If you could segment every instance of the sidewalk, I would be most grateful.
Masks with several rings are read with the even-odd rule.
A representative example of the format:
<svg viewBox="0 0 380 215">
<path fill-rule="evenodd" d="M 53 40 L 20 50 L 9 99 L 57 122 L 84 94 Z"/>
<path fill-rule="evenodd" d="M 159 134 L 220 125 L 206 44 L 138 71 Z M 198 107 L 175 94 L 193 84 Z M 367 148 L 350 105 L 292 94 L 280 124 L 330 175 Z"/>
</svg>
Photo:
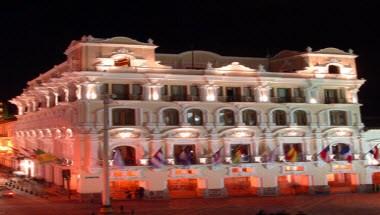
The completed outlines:
<svg viewBox="0 0 380 215">
<path fill-rule="evenodd" d="M 79 195 L 71 190 L 70 196 L 68 195 L 68 191 L 62 187 L 47 182 L 35 180 L 24 178 L 24 179 L 13 177 L 11 178 L 10 178 L 6 184 L 9 188 L 17 189 L 24 192 L 41 197 L 42 198 L 47 198 L 53 200 L 80 200 Z"/>
</svg>

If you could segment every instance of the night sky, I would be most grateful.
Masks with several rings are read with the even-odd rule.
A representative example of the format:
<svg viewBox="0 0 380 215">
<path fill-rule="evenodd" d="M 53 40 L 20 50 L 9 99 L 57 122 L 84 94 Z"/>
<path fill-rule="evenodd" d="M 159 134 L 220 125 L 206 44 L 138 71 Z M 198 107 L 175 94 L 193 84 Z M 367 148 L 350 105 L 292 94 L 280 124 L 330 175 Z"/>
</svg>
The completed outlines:
<svg viewBox="0 0 380 215">
<path fill-rule="evenodd" d="M 357 61 L 359 77 L 367 80 L 359 94 L 364 122 L 368 125 L 380 125 L 380 105 L 377 86 L 380 81 L 380 74 L 378 76 L 380 44 L 379 24 L 380 20 L 380 7 L 376 6 L 376 1 L 338 1 L 334 3 L 330 1 L 242 1 L 184 1 L 179 1 L 101 1 L 58 1 L 62 4 L 52 1 L 24 2 L 2 3 L 0 7 L 1 46 L 0 59 L 1 72 L 0 99 L 5 101 L 20 94 L 28 81 L 65 60 L 64 52 L 71 40 L 80 39 L 82 35 L 91 35 L 95 37 L 108 38 L 116 36 L 125 36 L 142 41 L 152 38 L 159 47 L 157 52 L 166 53 L 177 53 L 191 49 L 206 50 L 225 55 L 264 57 L 268 54 L 273 55 L 282 49 L 287 49 L 303 51 L 309 45 L 315 50 L 327 47 L 335 47 L 346 51 L 351 47 L 358 56 Z"/>
</svg>

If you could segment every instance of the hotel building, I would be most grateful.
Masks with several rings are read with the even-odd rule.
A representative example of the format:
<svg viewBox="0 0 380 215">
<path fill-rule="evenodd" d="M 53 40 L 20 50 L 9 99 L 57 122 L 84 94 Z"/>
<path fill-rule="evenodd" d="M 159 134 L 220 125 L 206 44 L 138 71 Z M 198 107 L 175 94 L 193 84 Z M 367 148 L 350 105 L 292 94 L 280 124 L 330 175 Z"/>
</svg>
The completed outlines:
<svg viewBox="0 0 380 215">
<path fill-rule="evenodd" d="M 327 48 L 315 51 L 309 47 L 304 51 L 283 51 L 270 58 L 222 56 L 208 51 L 190 51 L 177 54 L 167 54 L 155 53 L 156 46 L 151 39 L 146 43 L 123 37 L 104 39 L 85 36 L 78 41 L 72 41 L 65 52 L 67 60 L 29 82 L 23 93 L 10 101 L 18 107 L 17 121 L 14 126 L 14 143 L 20 150 L 41 149 L 63 160 L 59 163 L 40 163 L 35 160 L 26 158 L 20 162 L 20 169 L 32 177 L 39 177 L 58 185 L 64 185 L 63 172 L 70 172 L 70 187 L 83 195 L 101 192 L 102 177 L 101 154 L 103 142 L 104 114 L 103 95 L 111 94 L 113 98 L 109 105 L 110 181 L 112 197 L 116 199 L 126 198 L 126 191 L 144 187 L 146 198 L 213 197 L 255 195 L 282 195 L 308 193 L 371 191 L 374 184 L 380 183 L 380 175 L 376 159 L 366 159 L 368 152 L 380 143 L 380 132 L 373 130 L 365 132 L 361 117 L 357 93 L 365 80 L 357 78 L 356 57 L 352 50 L 346 52 L 335 48 Z M 149 161 L 161 149 L 166 162 L 162 168 L 153 168 Z M 223 158 L 219 165 L 212 162 L 213 154 Z M 190 165 L 184 166 L 181 156 L 185 151 Z M 327 152 L 328 163 L 320 157 L 321 151 Z"/>
</svg>

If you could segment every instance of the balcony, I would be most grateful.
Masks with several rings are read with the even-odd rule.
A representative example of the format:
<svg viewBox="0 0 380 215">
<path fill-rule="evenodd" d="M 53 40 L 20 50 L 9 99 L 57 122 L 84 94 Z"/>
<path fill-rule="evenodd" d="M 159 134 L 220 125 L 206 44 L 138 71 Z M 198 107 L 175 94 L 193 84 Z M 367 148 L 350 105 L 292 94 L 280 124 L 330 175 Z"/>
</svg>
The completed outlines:
<svg viewBox="0 0 380 215">
<path fill-rule="evenodd" d="M 274 103 L 303 103 L 305 102 L 305 98 L 303 97 L 271 97 L 271 102 Z"/>
<path fill-rule="evenodd" d="M 347 103 L 346 99 L 344 98 L 328 97 L 326 97 L 325 100 L 325 104 L 331 104 L 340 103 L 342 104 Z"/>
<path fill-rule="evenodd" d="M 198 96 L 193 96 L 189 95 L 188 97 L 187 95 L 187 101 L 200 101 L 200 97 Z"/>
<path fill-rule="evenodd" d="M 143 100 L 143 99 L 142 95 L 132 95 L 132 94 L 128 96 L 128 100 Z"/>
<path fill-rule="evenodd" d="M 162 101 L 200 101 L 200 97 L 198 96 L 182 95 L 174 95 L 170 96 L 166 95 L 162 95 L 161 98 Z"/>
<path fill-rule="evenodd" d="M 253 96 L 242 96 L 241 99 L 242 102 L 254 102 L 255 100 Z"/>
</svg>

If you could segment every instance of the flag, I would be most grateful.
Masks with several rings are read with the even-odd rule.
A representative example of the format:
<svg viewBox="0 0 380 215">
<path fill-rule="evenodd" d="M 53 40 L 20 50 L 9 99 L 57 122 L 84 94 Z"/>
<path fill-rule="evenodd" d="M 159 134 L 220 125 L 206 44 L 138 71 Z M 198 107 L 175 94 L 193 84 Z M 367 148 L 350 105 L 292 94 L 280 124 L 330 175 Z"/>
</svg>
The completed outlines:
<svg viewBox="0 0 380 215">
<path fill-rule="evenodd" d="M 379 150 L 377 146 L 375 146 L 368 152 L 373 155 L 373 159 L 378 160 L 379 158 Z"/>
<path fill-rule="evenodd" d="M 263 161 L 266 162 L 270 162 L 268 163 L 274 162 L 276 161 L 279 154 L 279 146 L 277 146 L 273 149 L 271 149 L 268 145 L 265 149 L 265 151 L 260 155 L 263 157 Z"/>
<path fill-rule="evenodd" d="M 220 148 L 220 149 L 215 152 L 212 156 L 212 163 L 215 165 L 221 164 L 222 162 L 222 160 L 221 151 L 223 147 Z"/>
<path fill-rule="evenodd" d="M 122 167 L 120 166 L 125 166 L 125 163 L 121 155 L 120 150 L 115 149 L 117 150 L 114 151 L 113 160 L 113 166 L 117 166 Z"/>
<path fill-rule="evenodd" d="M 323 160 L 328 163 L 331 162 L 329 155 L 329 151 L 330 149 L 329 145 L 325 147 L 319 154 L 319 155 L 321 158 Z"/>
<path fill-rule="evenodd" d="M 340 152 L 340 156 L 341 154 L 344 158 L 346 160 L 350 163 L 351 163 L 353 158 L 351 150 L 349 146 L 348 145 L 344 145 L 341 149 Z"/>
<path fill-rule="evenodd" d="M 286 154 L 286 160 L 290 162 L 297 162 L 298 160 L 298 152 L 294 146 L 292 145 L 291 145 L 290 149 Z"/>
<path fill-rule="evenodd" d="M 185 147 L 179 155 L 178 158 L 179 163 L 185 166 L 185 167 L 191 165 L 191 157 L 192 159 L 191 150 L 187 147 Z"/>
<path fill-rule="evenodd" d="M 34 151 L 35 159 L 36 159 L 41 163 L 47 163 L 56 161 L 58 158 L 55 156 L 49 153 L 47 153 L 41 149 L 34 149 Z"/>
<path fill-rule="evenodd" d="M 242 155 L 242 153 L 239 145 L 233 152 L 232 157 L 232 163 L 236 164 L 239 163 L 240 163 Z"/>
<path fill-rule="evenodd" d="M 162 150 L 162 148 L 160 148 L 153 156 L 150 161 L 151 165 L 155 168 L 160 168 L 164 166 L 165 164 L 165 160 Z"/>
</svg>

